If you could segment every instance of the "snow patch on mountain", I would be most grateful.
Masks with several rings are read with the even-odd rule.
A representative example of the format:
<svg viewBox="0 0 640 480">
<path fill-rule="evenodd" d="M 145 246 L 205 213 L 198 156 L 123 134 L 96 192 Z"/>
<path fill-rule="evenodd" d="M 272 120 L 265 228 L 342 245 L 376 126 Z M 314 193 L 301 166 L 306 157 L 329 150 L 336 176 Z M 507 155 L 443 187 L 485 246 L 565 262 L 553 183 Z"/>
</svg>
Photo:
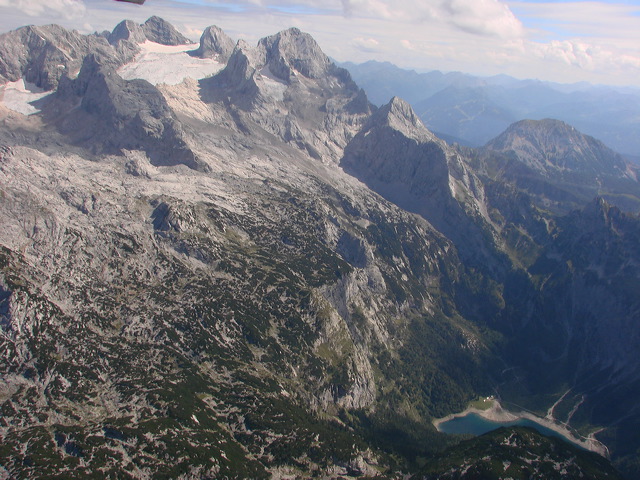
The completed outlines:
<svg viewBox="0 0 640 480">
<path fill-rule="evenodd" d="M 5 107 L 13 111 L 26 115 L 30 115 L 40 112 L 32 103 L 52 93 L 46 92 L 33 84 L 20 79 L 14 82 L 10 82 L 0 87 L 0 104 Z"/>
<path fill-rule="evenodd" d="M 141 51 L 132 62 L 126 64 L 117 70 L 118 74 L 125 80 L 144 79 L 155 85 L 162 83 L 173 85 L 179 84 L 187 77 L 199 79 L 215 74 L 223 68 L 224 64 L 212 58 L 203 59 L 191 56 L 187 52 L 193 49 L 193 45 L 185 45 L 169 46 L 147 41 L 140 45 Z"/>
</svg>

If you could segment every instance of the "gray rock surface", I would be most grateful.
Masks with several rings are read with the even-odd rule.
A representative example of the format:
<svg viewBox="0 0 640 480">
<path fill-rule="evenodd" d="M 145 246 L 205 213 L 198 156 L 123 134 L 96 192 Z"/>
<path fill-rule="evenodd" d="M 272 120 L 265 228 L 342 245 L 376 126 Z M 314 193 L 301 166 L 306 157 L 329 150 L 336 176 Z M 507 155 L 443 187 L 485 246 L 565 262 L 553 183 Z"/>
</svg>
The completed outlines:
<svg viewBox="0 0 640 480">
<path fill-rule="evenodd" d="M 206 27 L 201 36 L 199 48 L 191 52 L 192 55 L 199 58 L 217 58 L 222 62 L 226 63 L 229 59 L 235 47 L 233 40 L 221 29 L 214 25 Z"/>
<path fill-rule="evenodd" d="M 122 80 L 111 66 L 102 64 L 97 57 L 90 55 L 85 60 L 77 78 L 59 90 L 55 99 L 45 112 L 58 112 L 63 108 L 68 108 L 68 113 L 58 120 L 59 130 L 71 138 L 73 142 L 88 146 L 96 153 L 115 153 L 125 149 L 144 149 L 154 165 L 172 165 L 183 164 L 195 169 L 207 169 L 206 164 L 202 163 L 186 144 L 182 127 L 169 107 L 163 95 L 153 85 L 143 80 Z M 72 107 L 79 102 L 79 108 Z"/>
<path fill-rule="evenodd" d="M 122 40 L 126 40 L 136 44 L 143 43 L 147 38 L 142 26 L 130 20 L 124 20 L 118 24 L 108 36 L 109 43 L 116 44 Z"/>
<path fill-rule="evenodd" d="M 177 31 L 175 27 L 160 17 L 152 16 L 141 26 L 144 33 L 147 39 L 153 42 L 165 45 L 185 45 L 192 44 L 193 42 Z"/>
<path fill-rule="evenodd" d="M 263 39 L 253 48 L 243 41 L 239 41 L 224 70 L 214 77 L 201 82 L 204 100 L 213 105 L 224 105 L 230 98 L 234 116 L 246 130 L 252 124 L 305 151 L 317 160 L 337 162 L 345 146 L 356 133 L 373 108 L 363 91 L 356 86 L 346 70 L 336 67 L 320 49 L 312 37 L 294 28 Z"/>
<path fill-rule="evenodd" d="M 51 90 L 56 87 L 61 77 L 65 75 L 73 76 L 77 74 L 85 56 L 90 53 L 106 57 L 110 56 L 110 48 L 105 39 L 97 36 L 85 36 L 56 25 L 46 26 L 28 26 L 0 35 L 0 84 L 10 81 L 15 81 L 21 78 L 45 90 Z"/>
<path fill-rule="evenodd" d="M 488 240 L 479 230 L 486 229 L 491 232 L 493 228 L 482 182 L 466 164 L 460 153 L 435 136 L 424 126 L 408 103 L 395 96 L 388 104 L 383 106 L 372 115 L 366 125 L 346 147 L 340 163 L 344 169 L 357 177 L 383 196 L 406 209 L 421 215 L 457 244 L 465 258 L 491 265 L 487 251 L 495 248 L 490 236 Z"/>
<path fill-rule="evenodd" d="M 593 137 L 582 134 L 573 127 L 559 120 L 546 119 L 538 121 L 526 120 L 515 123 L 500 135 L 488 143 L 487 147 L 493 150 L 514 154 L 524 164 L 546 176 L 563 176 L 565 171 L 570 174 L 583 173 L 594 175 L 615 175 L 621 177 L 628 177 L 627 163 L 621 156 Z"/>
<path fill-rule="evenodd" d="M 0 35 L 0 84 L 24 78 L 28 82 L 48 91 L 56 88 L 61 78 L 66 75 L 75 78 L 86 55 L 91 54 L 101 58 L 101 63 L 117 67 L 131 60 L 139 50 L 138 44 L 147 40 L 166 45 L 180 45 L 193 43 L 167 22 L 156 16 L 149 18 L 142 26 L 128 20 L 119 23 L 110 34 L 100 35 L 82 35 L 75 31 L 70 31 L 56 25 L 38 26 L 28 26 Z"/>
<path fill-rule="evenodd" d="M 309 34 L 302 32 L 296 28 L 292 28 L 262 39 L 258 44 L 258 49 L 264 52 L 265 57 L 264 64 L 268 66 L 272 74 L 284 81 L 288 82 L 298 73 L 308 78 L 317 79 L 325 77 L 329 72 L 332 64 L 328 57 L 324 54 L 316 42 Z"/>
</svg>

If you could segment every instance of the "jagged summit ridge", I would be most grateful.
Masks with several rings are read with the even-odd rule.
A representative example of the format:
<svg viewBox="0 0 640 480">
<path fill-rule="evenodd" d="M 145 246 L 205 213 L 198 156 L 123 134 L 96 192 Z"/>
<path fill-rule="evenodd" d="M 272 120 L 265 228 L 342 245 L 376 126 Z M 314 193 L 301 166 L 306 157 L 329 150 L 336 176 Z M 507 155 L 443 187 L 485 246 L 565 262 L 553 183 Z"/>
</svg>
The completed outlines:
<svg viewBox="0 0 640 480">
<path fill-rule="evenodd" d="M 232 53 L 228 63 L 228 71 L 225 75 L 232 82 L 241 83 L 250 78 L 256 73 L 274 77 L 280 81 L 290 83 L 299 74 L 309 79 L 320 80 L 330 75 L 340 72 L 341 76 L 351 78 L 346 71 L 335 66 L 323 52 L 312 37 L 296 28 L 292 28 L 260 40 L 255 48 L 243 40 L 239 40 Z"/>
<path fill-rule="evenodd" d="M 313 158 L 325 162 L 337 162 L 342 155 L 344 148 L 357 132 L 373 110 L 364 93 L 352 80 L 347 71 L 334 65 L 322 51 L 310 35 L 293 28 L 260 40 L 254 48 L 244 41 L 239 39 L 225 68 L 215 77 L 204 79 L 200 82 L 203 99 L 211 105 L 221 105 L 230 110 L 235 122 L 241 125 L 245 131 L 252 130 L 253 126 L 266 131 L 287 143 L 303 149 Z"/>
<path fill-rule="evenodd" d="M 110 43 L 116 45 L 121 41 L 126 40 L 135 44 L 142 43 L 147 40 L 156 43 L 171 46 L 192 44 L 193 42 L 180 33 L 168 22 L 161 18 L 156 16 L 152 16 L 143 24 L 137 24 L 130 20 L 124 20 L 117 25 L 112 32 L 106 35 Z"/>
<path fill-rule="evenodd" d="M 170 24 L 161 18 L 154 16 L 141 25 L 129 20 L 121 21 L 112 31 L 94 35 L 82 35 L 75 31 L 71 31 L 57 25 L 35 26 L 28 26 L 0 35 L 0 84 L 16 81 L 22 78 L 38 87 L 47 91 L 55 89 L 63 76 L 73 77 L 77 75 L 85 57 L 90 54 L 99 56 L 104 64 L 109 63 L 115 67 L 131 61 L 139 49 L 138 45 L 147 40 L 165 45 L 187 45 L 193 43 L 181 34 Z"/>
</svg>

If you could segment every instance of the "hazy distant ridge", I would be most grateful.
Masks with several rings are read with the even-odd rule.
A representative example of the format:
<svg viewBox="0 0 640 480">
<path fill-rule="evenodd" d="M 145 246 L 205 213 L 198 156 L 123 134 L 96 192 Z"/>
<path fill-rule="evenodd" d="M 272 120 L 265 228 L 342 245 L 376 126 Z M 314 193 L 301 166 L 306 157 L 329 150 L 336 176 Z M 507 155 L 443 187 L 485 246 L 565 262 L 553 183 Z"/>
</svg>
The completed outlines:
<svg viewBox="0 0 640 480">
<path fill-rule="evenodd" d="M 613 149 L 623 154 L 637 156 L 640 151 L 640 90 L 632 88 L 597 86 L 586 83 L 562 84 L 532 80 L 520 80 L 504 75 L 489 77 L 478 77 L 458 72 L 443 73 L 438 71 L 423 73 L 401 69 L 390 63 L 372 61 L 362 64 L 345 63 L 341 65 L 349 70 L 355 80 L 365 91 L 374 104 L 381 105 L 386 103 L 394 96 L 400 96 L 410 103 L 427 127 L 449 141 L 455 141 L 470 146 L 480 146 L 504 131 L 509 125 L 519 120 L 553 118 L 569 123 L 581 131 L 597 138 Z"/>
</svg>

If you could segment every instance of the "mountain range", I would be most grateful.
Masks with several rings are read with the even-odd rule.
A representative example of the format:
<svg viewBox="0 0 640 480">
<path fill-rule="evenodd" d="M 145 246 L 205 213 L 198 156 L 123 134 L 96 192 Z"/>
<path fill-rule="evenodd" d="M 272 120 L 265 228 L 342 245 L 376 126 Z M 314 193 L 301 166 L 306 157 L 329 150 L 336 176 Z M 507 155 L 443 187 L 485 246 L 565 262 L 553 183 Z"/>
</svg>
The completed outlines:
<svg viewBox="0 0 640 480">
<path fill-rule="evenodd" d="M 511 124 L 522 119 L 542 120 L 548 118 L 561 120 L 596 138 L 638 163 L 640 148 L 640 128 L 637 113 L 640 108 L 640 92 L 637 88 L 593 85 L 587 83 L 563 84 L 533 80 L 520 80 L 504 75 L 489 77 L 479 77 L 458 72 L 445 73 L 438 71 L 423 73 L 401 69 L 388 62 L 370 61 L 362 64 L 346 63 L 340 64 L 349 70 L 356 82 L 364 88 L 372 102 L 377 105 L 385 104 L 394 96 L 400 96 L 409 102 L 427 127 L 449 141 L 475 147 L 481 146 L 500 134 Z"/>
<path fill-rule="evenodd" d="M 292 27 L 250 45 L 211 25 L 194 45 L 163 19 L 153 17 L 141 25 L 125 20 L 111 31 L 85 36 L 58 26 L 24 27 L 0 36 L 0 221 L 0 476 L 11 478 L 471 478 L 451 473 L 483 471 L 484 478 L 500 478 L 506 470 L 515 479 L 552 469 L 585 478 L 621 478 L 607 460 L 528 430 L 510 429 L 472 439 L 438 433 L 431 420 L 463 410 L 477 396 L 497 395 L 504 405 L 516 405 L 570 426 L 581 435 L 593 435 L 607 446 L 612 464 L 630 479 L 640 472 L 639 347 L 640 186 L 637 167 L 603 143 L 558 120 L 526 120 L 515 123 L 480 149 L 449 143 L 432 133 L 407 101 L 394 97 L 378 108 L 347 71 L 331 62 L 311 36 Z"/>
</svg>

